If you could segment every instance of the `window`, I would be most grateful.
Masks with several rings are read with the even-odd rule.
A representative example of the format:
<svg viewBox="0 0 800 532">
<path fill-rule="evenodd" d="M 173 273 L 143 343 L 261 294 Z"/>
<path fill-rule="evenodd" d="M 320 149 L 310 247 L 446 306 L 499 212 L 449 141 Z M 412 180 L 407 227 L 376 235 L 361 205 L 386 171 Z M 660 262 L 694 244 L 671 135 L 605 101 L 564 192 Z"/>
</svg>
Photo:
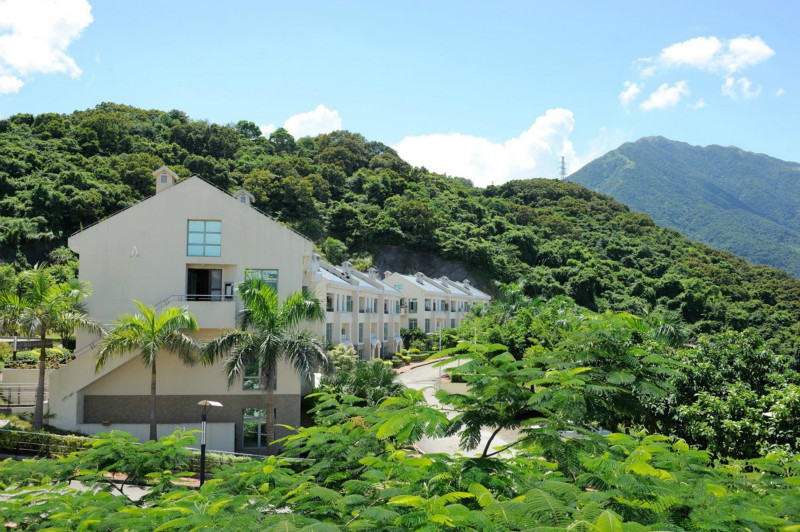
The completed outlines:
<svg viewBox="0 0 800 532">
<path fill-rule="evenodd" d="M 241 195 L 240 195 L 239 199 L 241 203 L 246 203 L 247 201 L 247 197 L 243 194 Z"/>
<path fill-rule="evenodd" d="M 326 311 L 333 311 L 334 308 L 333 303 L 333 295 L 329 293 L 326 296 Z"/>
<path fill-rule="evenodd" d="M 346 296 L 345 307 L 345 311 L 348 312 L 352 312 L 353 304 L 352 296 Z"/>
<path fill-rule="evenodd" d="M 384 323 L 383 330 L 383 339 L 384 341 L 388 340 L 389 334 L 389 328 L 388 323 Z"/>
<path fill-rule="evenodd" d="M 341 330 L 341 340 L 342 342 L 346 342 L 347 340 L 346 328 L 342 327 Z"/>
<path fill-rule="evenodd" d="M 445 300 L 441 300 L 439 310 L 442 311 L 446 311 L 448 310 L 446 301 Z"/>
<path fill-rule="evenodd" d="M 268 446 L 266 424 L 266 408 L 245 408 L 242 412 L 242 423 L 243 439 L 242 446 L 246 448 L 259 448 Z"/>
<path fill-rule="evenodd" d="M 401 310 L 400 312 L 401 305 L 400 301 L 395 301 L 395 314 L 400 314 Z"/>
<path fill-rule="evenodd" d="M 431 332 L 430 325 L 430 319 L 425 318 L 425 333 L 429 333 Z"/>
<path fill-rule="evenodd" d="M 456 326 L 456 320 L 452 318 L 451 317 L 450 324 L 450 328 L 455 328 Z"/>
<path fill-rule="evenodd" d="M 160 177 L 161 183 L 166 185 L 168 177 L 166 173 L 162 173 Z"/>
<path fill-rule="evenodd" d="M 221 221 L 188 220 L 187 248 L 187 256 L 221 257 Z"/>
<path fill-rule="evenodd" d="M 245 280 L 256 279 L 260 280 L 271 286 L 274 291 L 278 292 L 278 270 L 270 269 L 245 269 Z"/>
<path fill-rule="evenodd" d="M 418 301 L 417 303 L 417 298 L 410 298 L 409 301 L 409 313 L 416 313 L 417 311 Z"/>
<path fill-rule="evenodd" d="M 424 310 L 427 311 L 431 311 L 431 300 L 429 299 L 425 299 L 424 302 Z"/>
<path fill-rule="evenodd" d="M 258 364 L 255 362 L 247 366 L 247 367 L 242 378 L 242 390 L 262 390 L 261 381 Z M 270 378 L 272 389 L 276 390 L 276 372 L 275 368 L 272 368 L 270 374 Z"/>
<path fill-rule="evenodd" d="M 327 323 L 326 326 L 326 341 L 328 342 L 332 342 L 333 338 L 332 325 L 331 323 Z"/>
<path fill-rule="evenodd" d="M 416 319 L 409 319 L 409 330 L 414 330 L 418 328 L 418 320 Z"/>
<path fill-rule="evenodd" d="M 364 324 L 359 322 L 358 327 L 358 343 L 363 343 L 364 339 Z"/>
</svg>

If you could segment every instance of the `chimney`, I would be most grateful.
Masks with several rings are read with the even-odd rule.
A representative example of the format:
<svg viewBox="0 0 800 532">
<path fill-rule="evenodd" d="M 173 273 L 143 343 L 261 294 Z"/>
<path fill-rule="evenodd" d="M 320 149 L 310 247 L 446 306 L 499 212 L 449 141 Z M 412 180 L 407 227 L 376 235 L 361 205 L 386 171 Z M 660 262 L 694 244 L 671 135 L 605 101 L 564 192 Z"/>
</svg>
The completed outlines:
<svg viewBox="0 0 800 532">
<path fill-rule="evenodd" d="M 417 272 L 416 275 L 416 279 L 419 284 L 424 284 L 423 275 L 425 275 L 421 272 Z"/>
<path fill-rule="evenodd" d="M 371 266 L 368 270 L 368 274 L 371 279 L 378 279 L 378 273 L 376 268 L 372 267 Z"/>
</svg>

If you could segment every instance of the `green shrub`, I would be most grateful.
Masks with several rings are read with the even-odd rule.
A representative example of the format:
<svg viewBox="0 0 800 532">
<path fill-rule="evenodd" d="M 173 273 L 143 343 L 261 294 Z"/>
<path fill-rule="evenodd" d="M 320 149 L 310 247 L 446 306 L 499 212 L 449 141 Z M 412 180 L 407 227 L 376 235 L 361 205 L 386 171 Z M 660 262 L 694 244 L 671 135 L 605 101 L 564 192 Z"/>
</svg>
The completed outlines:
<svg viewBox="0 0 800 532">
<path fill-rule="evenodd" d="M 33 454 L 39 456 L 57 456 L 66 455 L 76 451 L 90 448 L 92 440 L 84 437 L 56 435 L 44 432 L 29 432 L 5 429 L 0 431 L 0 451 L 12 454 Z"/>
</svg>

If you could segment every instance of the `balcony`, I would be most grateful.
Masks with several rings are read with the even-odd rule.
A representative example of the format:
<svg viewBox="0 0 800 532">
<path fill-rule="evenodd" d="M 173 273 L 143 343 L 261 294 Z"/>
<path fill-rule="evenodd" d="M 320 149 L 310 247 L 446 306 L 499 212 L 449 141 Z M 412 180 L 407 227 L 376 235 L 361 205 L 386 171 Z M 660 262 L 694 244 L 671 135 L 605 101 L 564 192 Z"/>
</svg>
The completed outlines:
<svg viewBox="0 0 800 532">
<path fill-rule="evenodd" d="M 169 305 L 175 305 L 186 306 L 195 317 L 200 329 L 230 329 L 235 328 L 236 308 L 236 300 L 231 296 L 209 295 L 172 295 L 156 305 L 158 310 Z"/>
</svg>

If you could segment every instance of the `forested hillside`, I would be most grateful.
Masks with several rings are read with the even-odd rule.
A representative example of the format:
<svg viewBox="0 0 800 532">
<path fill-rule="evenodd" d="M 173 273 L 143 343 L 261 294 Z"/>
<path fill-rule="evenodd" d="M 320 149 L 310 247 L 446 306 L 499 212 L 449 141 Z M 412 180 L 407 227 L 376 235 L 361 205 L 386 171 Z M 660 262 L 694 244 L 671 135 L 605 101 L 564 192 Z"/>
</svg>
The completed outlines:
<svg viewBox="0 0 800 532">
<path fill-rule="evenodd" d="M 787 271 L 796 277 L 800 277 L 800 214 L 796 206 L 800 198 L 800 164 L 778 160 L 765 155 L 746 152 L 734 147 L 709 146 L 699 147 L 658 137 L 650 137 L 626 144 L 590 163 L 569 177 L 571 181 L 612 196 L 632 208 L 650 214 L 658 224 L 675 229 L 688 237 L 731 252 L 757 264 L 767 264 Z"/>
<path fill-rule="evenodd" d="M 673 231 L 657 227 L 649 216 L 631 210 L 616 201 L 575 184 L 539 179 L 514 182 L 478 190 L 466 180 L 438 175 L 405 163 L 391 148 L 346 130 L 297 140 L 280 128 L 265 139 L 252 121 L 222 126 L 190 119 L 182 111 L 145 110 L 107 103 L 68 115 L 16 115 L 0 121 L 0 244 L 6 264 L 0 272 L 10 282 L 14 268 L 22 268 L 55 250 L 54 262 L 69 261 L 62 247 L 70 234 L 154 193 L 153 170 L 166 163 L 183 178 L 194 173 L 231 192 L 242 185 L 255 195 L 257 207 L 313 239 L 327 258 L 335 264 L 349 257 L 364 266 L 385 246 L 433 253 L 451 261 L 462 261 L 489 290 L 491 279 L 507 283 L 524 277 L 528 296 L 568 296 L 594 312 L 610 309 L 645 315 L 660 308 L 679 311 L 696 333 L 752 328 L 780 353 L 796 357 L 796 339 L 800 333 L 800 282 L 782 272 L 766 267 L 754 267 L 732 255 L 692 242 Z"/>
</svg>

